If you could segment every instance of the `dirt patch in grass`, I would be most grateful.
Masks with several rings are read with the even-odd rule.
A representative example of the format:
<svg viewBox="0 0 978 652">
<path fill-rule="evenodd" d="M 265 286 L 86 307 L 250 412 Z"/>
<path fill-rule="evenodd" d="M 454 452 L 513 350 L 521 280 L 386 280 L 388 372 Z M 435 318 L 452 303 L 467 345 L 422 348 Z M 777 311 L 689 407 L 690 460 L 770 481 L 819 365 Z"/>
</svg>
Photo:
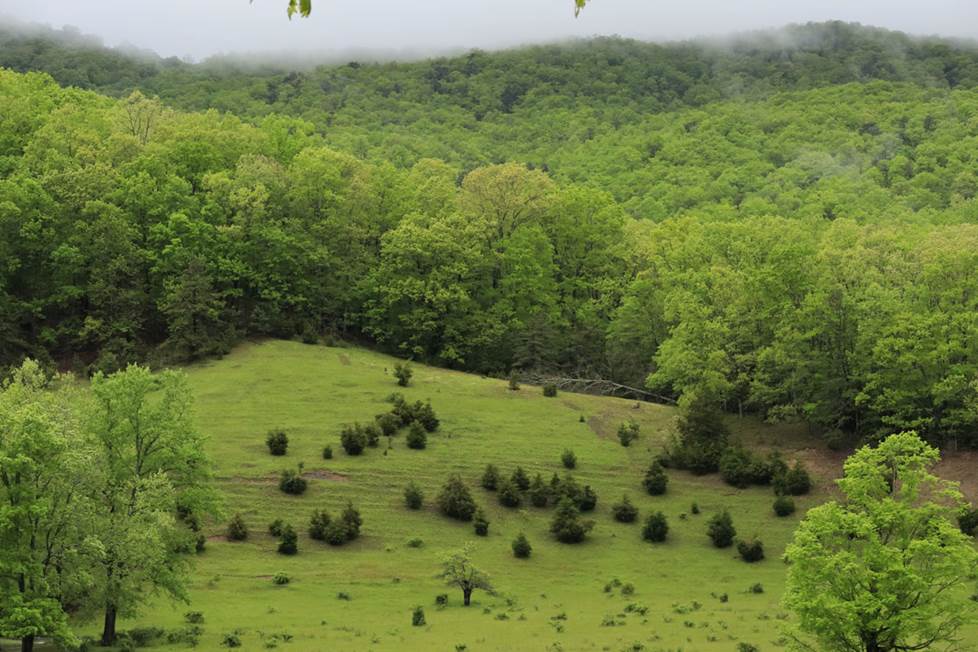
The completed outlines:
<svg viewBox="0 0 978 652">
<path fill-rule="evenodd" d="M 349 356 L 344 353 L 338 353 L 338 358 L 341 364 L 345 366 L 350 366 L 351 362 Z"/>
<path fill-rule="evenodd" d="M 277 474 L 261 477 L 247 476 L 231 476 L 217 477 L 216 479 L 220 482 L 226 482 L 245 485 L 265 485 L 277 483 L 279 478 Z"/>
<path fill-rule="evenodd" d="M 605 414 L 590 416 L 586 422 L 593 432 L 599 437 L 609 439 L 613 437 L 616 433 L 613 425 L 614 419 L 609 415 Z"/>
<path fill-rule="evenodd" d="M 305 478 L 323 479 L 332 481 L 345 482 L 349 481 L 349 477 L 346 475 L 330 471 L 326 469 L 320 469 L 316 470 L 306 471 L 301 474 Z"/>
</svg>

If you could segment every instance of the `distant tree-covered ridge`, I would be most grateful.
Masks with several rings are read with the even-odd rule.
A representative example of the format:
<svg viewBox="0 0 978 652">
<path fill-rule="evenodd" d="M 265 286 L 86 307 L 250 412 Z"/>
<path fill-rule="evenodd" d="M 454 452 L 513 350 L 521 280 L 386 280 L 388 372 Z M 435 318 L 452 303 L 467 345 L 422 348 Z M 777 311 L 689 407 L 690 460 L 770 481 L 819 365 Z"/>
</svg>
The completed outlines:
<svg viewBox="0 0 978 652">
<path fill-rule="evenodd" d="M 221 353 L 245 336 L 360 338 L 407 357 L 490 374 L 522 370 L 610 378 L 679 398 L 681 404 L 802 420 L 835 439 L 913 429 L 934 443 L 975 443 L 978 418 L 976 152 L 978 97 L 969 80 L 971 49 L 830 23 L 796 29 L 811 40 L 789 52 L 759 43 L 749 52 L 607 40 L 407 64 L 353 65 L 295 74 L 292 90 L 269 104 L 262 75 L 149 62 L 143 90 L 112 98 L 58 85 L 45 74 L 0 73 L 0 365 L 17 364 L 26 355 L 85 371 L 118 369 L 132 361 L 184 360 Z M 692 106 L 691 87 L 645 68 L 653 54 L 699 70 L 704 95 Z M 499 99 L 492 84 L 526 73 L 528 89 L 510 108 L 471 113 Z M 443 94 L 424 73 L 450 63 L 472 63 L 472 74 L 446 67 Z M 769 91 L 753 99 L 728 87 L 734 78 Z M 240 114 L 172 108 L 223 103 Z M 160 100 L 150 94 L 164 79 L 173 82 Z M 868 57 L 901 46 L 902 57 Z"/>
</svg>

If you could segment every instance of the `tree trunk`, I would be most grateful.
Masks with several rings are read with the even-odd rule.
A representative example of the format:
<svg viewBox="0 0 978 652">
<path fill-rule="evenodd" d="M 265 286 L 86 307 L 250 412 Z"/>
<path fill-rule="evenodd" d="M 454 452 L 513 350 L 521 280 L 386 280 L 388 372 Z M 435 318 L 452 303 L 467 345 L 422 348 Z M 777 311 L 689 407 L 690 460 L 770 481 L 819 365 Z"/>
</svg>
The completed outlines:
<svg viewBox="0 0 978 652">
<path fill-rule="evenodd" d="M 103 631 L 100 644 L 103 646 L 109 646 L 115 643 L 116 639 L 116 620 L 117 610 L 116 605 L 106 605 Z"/>
<path fill-rule="evenodd" d="M 21 641 L 21 652 L 33 652 L 35 637 L 34 635 L 30 635 L 22 638 Z"/>
<path fill-rule="evenodd" d="M 469 606 L 471 601 L 472 589 L 463 589 L 463 600 L 464 606 Z"/>
</svg>

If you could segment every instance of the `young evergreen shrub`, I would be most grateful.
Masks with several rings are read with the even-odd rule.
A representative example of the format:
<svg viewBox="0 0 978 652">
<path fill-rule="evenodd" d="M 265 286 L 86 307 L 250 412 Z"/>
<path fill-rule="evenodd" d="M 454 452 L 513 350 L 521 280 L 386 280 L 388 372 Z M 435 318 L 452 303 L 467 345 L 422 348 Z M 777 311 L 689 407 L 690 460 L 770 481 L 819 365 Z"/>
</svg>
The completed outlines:
<svg viewBox="0 0 978 652">
<path fill-rule="evenodd" d="M 288 438 L 285 432 L 281 430 L 273 430 L 268 433 L 266 437 L 266 444 L 271 455 L 276 456 L 282 456 L 286 454 L 288 446 Z"/>
<path fill-rule="evenodd" d="M 576 468 L 577 460 L 575 453 L 569 449 L 565 449 L 561 456 L 561 461 L 564 467 L 565 468 L 571 470 Z"/>
<path fill-rule="evenodd" d="M 487 518 L 483 510 L 480 508 L 475 511 L 473 520 L 474 530 L 475 534 L 479 536 L 488 536 L 489 528 L 490 523 Z"/>
<path fill-rule="evenodd" d="M 486 467 L 481 479 L 481 486 L 487 490 L 494 491 L 497 489 L 499 482 L 499 473 L 496 467 L 492 464 L 488 464 Z"/>
<path fill-rule="evenodd" d="M 543 386 L 542 392 L 545 397 L 557 397 L 557 388 L 555 384 L 549 383 Z"/>
<path fill-rule="evenodd" d="M 695 474 L 704 474 L 716 472 L 719 467 L 720 458 L 727 447 L 729 432 L 724 420 L 722 411 L 717 403 L 706 398 L 695 396 L 691 401 L 681 401 L 679 417 L 677 424 L 678 434 L 669 446 L 666 456 L 670 466 L 691 471 Z"/>
<path fill-rule="evenodd" d="M 281 530 L 280 537 L 280 541 L 278 547 L 278 553 L 285 555 L 295 555 L 298 551 L 298 545 L 297 547 L 298 538 L 294 528 L 290 525 L 284 525 Z"/>
<path fill-rule="evenodd" d="M 349 539 L 347 525 L 340 519 L 333 519 L 326 527 L 323 533 L 323 540 L 327 543 L 333 546 L 340 546 L 346 543 Z"/>
<path fill-rule="evenodd" d="M 324 447 L 322 455 L 324 459 L 328 460 L 333 458 L 333 451 L 332 446 L 328 445 Z"/>
<path fill-rule="evenodd" d="M 632 504 L 626 493 L 620 502 L 616 503 L 612 506 L 613 515 L 616 521 L 624 523 L 631 523 L 635 521 L 638 515 L 638 508 Z"/>
<path fill-rule="evenodd" d="M 292 495 L 301 495 L 306 491 L 308 483 L 301 475 L 301 464 L 298 470 L 286 469 L 280 473 L 279 487 L 282 492 Z"/>
<path fill-rule="evenodd" d="M 242 644 L 239 635 L 235 633 L 227 633 L 223 635 L 221 644 L 225 647 L 230 648 L 236 648 L 241 647 Z"/>
<path fill-rule="evenodd" d="M 718 548 L 725 548 L 731 546 L 736 535 L 736 530 L 733 524 L 732 519 L 728 511 L 724 510 L 711 518 L 708 523 L 707 533 L 714 546 Z"/>
<path fill-rule="evenodd" d="M 693 502 L 691 506 L 690 513 L 694 515 L 696 515 L 700 514 L 700 509 L 697 502 Z"/>
<path fill-rule="evenodd" d="M 498 499 L 500 504 L 506 507 L 515 508 L 520 506 L 522 499 L 521 495 L 515 483 L 510 480 L 503 480 L 499 486 L 498 491 Z"/>
<path fill-rule="evenodd" d="M 445 607 L 448 603 L 448 594 L 438 594 L 436 597 L 435 604 L 440 607 Z"/>
<path fill-rule="evenodd" d="M 427 434 L 420 422 L 416 421 L 411 423 L 406 439 L 406 443 L 409 448 L 416 450 L 421 450 L 426 448 L 427 442 Z"/>
<path fill-rule="evenodd" d="M 200 553 L 204 552 L 206 545 L 207 540 L 205 536 L 201 533 L 197 533 L 194 538 L 195 553 Z"/>
<path fill-rule="evenodd" d="M 642 529 L 642 538 L 647 541 L 654 542 L 662 542 L 666 540 L 669 528 L 667 519 L 663 512 L 658 511 L 648 515 Z"/>
<path fill-rule="evenodd" d="M 409 509 L 418 510 L 422 508 L 424 499 L 424 494 L 418 485 L 412 481 L 407 486 L 404 491 L 405 504 Z"/>
<path fill-rule="evenodd" d="M 386 398 L 392 405 L 390 413 L 397 421 L 399 427 L 407 425 L 414 420 L 414 415 L 413 410 L 401 393 L 394 393 Z"/>
<path fill-rule="evenodd" d="M 448 478 L 437 499 L 440 511 L 446 516 L 463 521 L 470 521 L 475 511 L 476 507 L 468 488 L 456 473 Z"/>
<path fill-rule="evenodd" d="M 662 464 L 658 461 L 653 461 L 646 472 L 643 481 L 643 485 L 649 495 L 661 495 L 666 492 L 668 483 L 668 477 Z"/>
<path fill-rule="evenodd" d="M 632 442 L 638 439 L 640 430 L 639 424 L 633 421 L 620 423 L 617 433 L 620 442 L 623 447 L 629 447 Z"/>
<path fill-rule="evenodd" d="M 582 519 L 578 508 L 570 498 L 563 497 L 558 504 L 550 526 L 550 530 L 557 540 L 563 543 L 577 543 L 583 541 L 587 533 L 592 529 L 594 522 Z"/>
<path fill-rule="evenodd" d="M 393 372 L 399 386 L 405 387 L 408 386 L 413 375 L 413 370 L 410 363 L 404 363 L 398 362 L 395 363 Z"/>
<path fill-rule="evenodd" d="M 775 498 L 773 506 L 773 510 L 778 517 L 786 517 L 794 513 L 796 509 L 793 499 L 787 496 L 782 495 Z"/>
<path fill-rule="evenodd" d="M 535 477 L 530 486 L 528 495 L 530 502 L 534 507 L 541 508 L 546 508 L 550 500 L 550 489 L 544 481 L 539 472 Z"/>
<path fill-rule="evenodd" d="M 807 470 L 800 461 L 796 461 L 794 465 L 786 471 L 778 475 L 773 481 L 775 492 L 780 495 L 787 495 L 798 496 L 807 494 L 811 488 L 811 478 Z"/>
<path fill-rule="evenodd" d="M 511 482 L 521 491 L 525 491 L 529 489 L 530 485 L 530 481 L 527 475 L 521 466 L 517 466 L 511 477 Z"/>
<path fill-rule="evenodd" d="M 326 531 L 332 520 L 330 514 L 324 510 L 315 510 L 311 515 L 308 532 L 310 537 L 315 540 L 322 541 L 326 541 Z"/>
<path fill-rule="evenodd" d="M 533 548 L 523 532 L 520 532 L 512 543 L 512 548 L 514 556 L 518 558 L 526 558 L 530 557 Z"/>
<path fill-rule="evenodd" d="M 228 524 L 226 537 L 230 541 L 245 541 L 248 537 L 248 528 L 241 514 L 239 513 L 232 517 Z"/>
<path fill-rule="evenodd" d="M 759 652 L 759 648 L 755 645 L 745 642 L 739 642 L 737 648 L 737 652 Z"/>
<path fill-rule="evenodd" d="M 520 385 L 517 377 L 514 372 L 509 375 L 509 380 L 508 384 L 509 390 L 514 391 L 520 391 Z"/>
<path fill-rule="evenodd" d="M 417 402 L 414 407 L 414 417 L 416 421 L 420 422 L 427 432 L 434 432 L 438 429 L 440 422 L 433 409 L 429 400 L 424 403 Z"/>
<path fill-rule="evenodd" d="M 347 534 L 347 540 L 351 541 L 357 539 L 360 535 L 362 524 L 362 517 L 359 511 L 352 503 L 348 501 L 347 505 L 341 514 L 340 519 L 346 528 Z"/>
<path fill-rule="evenodd" d="M 963 509 L 958 516 L 958 521 L 960 529 L 965 535 L 972 536 L 978 535 L 978 508 L 967 507 Z"/>
<path fill-rule="evenodd" d="M 742 446 L 729 446 L 720 457 L 719 470 L 723 479 L 727 484 L 739 488 L 746 488 L 751 485 L 754 474 L 752 467 L 754 463 L 754 459 L 748 451 Z"/>
<path fill-rule="evenodd" d="M 551 489 L 554 501 L 558 502 L 563 498 L 569 498 L 575 505 L 579 507 L 582 491 L 580 486 L 571 474 L 567 473 L 563 478 L 558 478 L 555 473 L 551 481 Z"/>
<path fill-rule="evenodd" d="M 420 605 L 414 608 L 412 615 L 412 626 L 418 627 L 423 626 L 426 624 L 425 616 L 423 608 Z"/>
<path fill-rule="evenodd" d="M 383 413 L 375 416 L 375 423 L 380 430 L 382 435 L 386 437 L 392 437 L 396 435 L 401 423 L 399 417 L 391 413 Z"/>
<path fill-rule="evenodd" d="M 747 541 L 742 541 L 738 542 L 738 551 L 741 557 L 745 562 L 752 563 L 760 561 L 764 559 L 764 552 L 763 543 L 757 538 Z"/>
<path fill-rule="evenodd" d="M 284 572 L 279 571 L 273 577 L 273 584 L 280 586 L 288 585 L 291 580 L 290 576 Z"/>
<path fill-rule="evenodd" d="M 269 525 L 268 530 L 269 534 L 275 537 L 280 537 L 284 529 L 285 525 L 282 519 L 276 519 Z"/>
<path fill-rule="evenodd" d="M 353 456 L 360 455 L 367 445 L 367 437 L 359 423 L 352 426 L 347 426 L 342 429 L 340 436 L 341 444 L 347 454 Z"/>
<path fill-rule="evenodd" d="M 382 432 L 379 427 L 374 422 L 363 427 L 363 432 L 366 439 L 367 446 L 372 447 L 377 447 L 381 436 L 382 436 Z"/>
<path fill-rule="evenodd" d="M 595 509 L 598 498 L 595 492 L 589 485 L 585 485 L 577 500 L 577 505 L 581 512 L 587 512 L 592 511 Z"/>
</svg>

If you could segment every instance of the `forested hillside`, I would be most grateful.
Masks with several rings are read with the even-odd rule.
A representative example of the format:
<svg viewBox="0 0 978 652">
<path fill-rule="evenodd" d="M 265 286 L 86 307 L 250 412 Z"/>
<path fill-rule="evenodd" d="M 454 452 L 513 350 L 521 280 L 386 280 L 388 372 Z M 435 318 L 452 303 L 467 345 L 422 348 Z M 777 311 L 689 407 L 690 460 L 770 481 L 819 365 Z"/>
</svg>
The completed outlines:
<svg viewBox="0 0 978 652">
<path fill-rule="evenodd" d="M 0 365 L 31 355 L 84 371 L 117 369 L 130 360 L 175 361 L 220 354 L 244 336 L 359 338 L 404 356 L 483 373 L 536 372 L 599 376 L 649 387 L 682 402 L 758 413 L 770 419 L 800 419 L 835 439 L 915 428 L 935 442 L 978 443 L 978 239 L 975 153 L 978 149 L 978 52 L 966 46 L 834 23 L 793 28 L 719 44 L 658 45 L 608 39 L 408 63 L 352 64 L 292 72 L 136 58 L 83 43 L 7 33 L 0 40 L 0 66 L 51 73 L 0 73 Z"/>
</svg>

